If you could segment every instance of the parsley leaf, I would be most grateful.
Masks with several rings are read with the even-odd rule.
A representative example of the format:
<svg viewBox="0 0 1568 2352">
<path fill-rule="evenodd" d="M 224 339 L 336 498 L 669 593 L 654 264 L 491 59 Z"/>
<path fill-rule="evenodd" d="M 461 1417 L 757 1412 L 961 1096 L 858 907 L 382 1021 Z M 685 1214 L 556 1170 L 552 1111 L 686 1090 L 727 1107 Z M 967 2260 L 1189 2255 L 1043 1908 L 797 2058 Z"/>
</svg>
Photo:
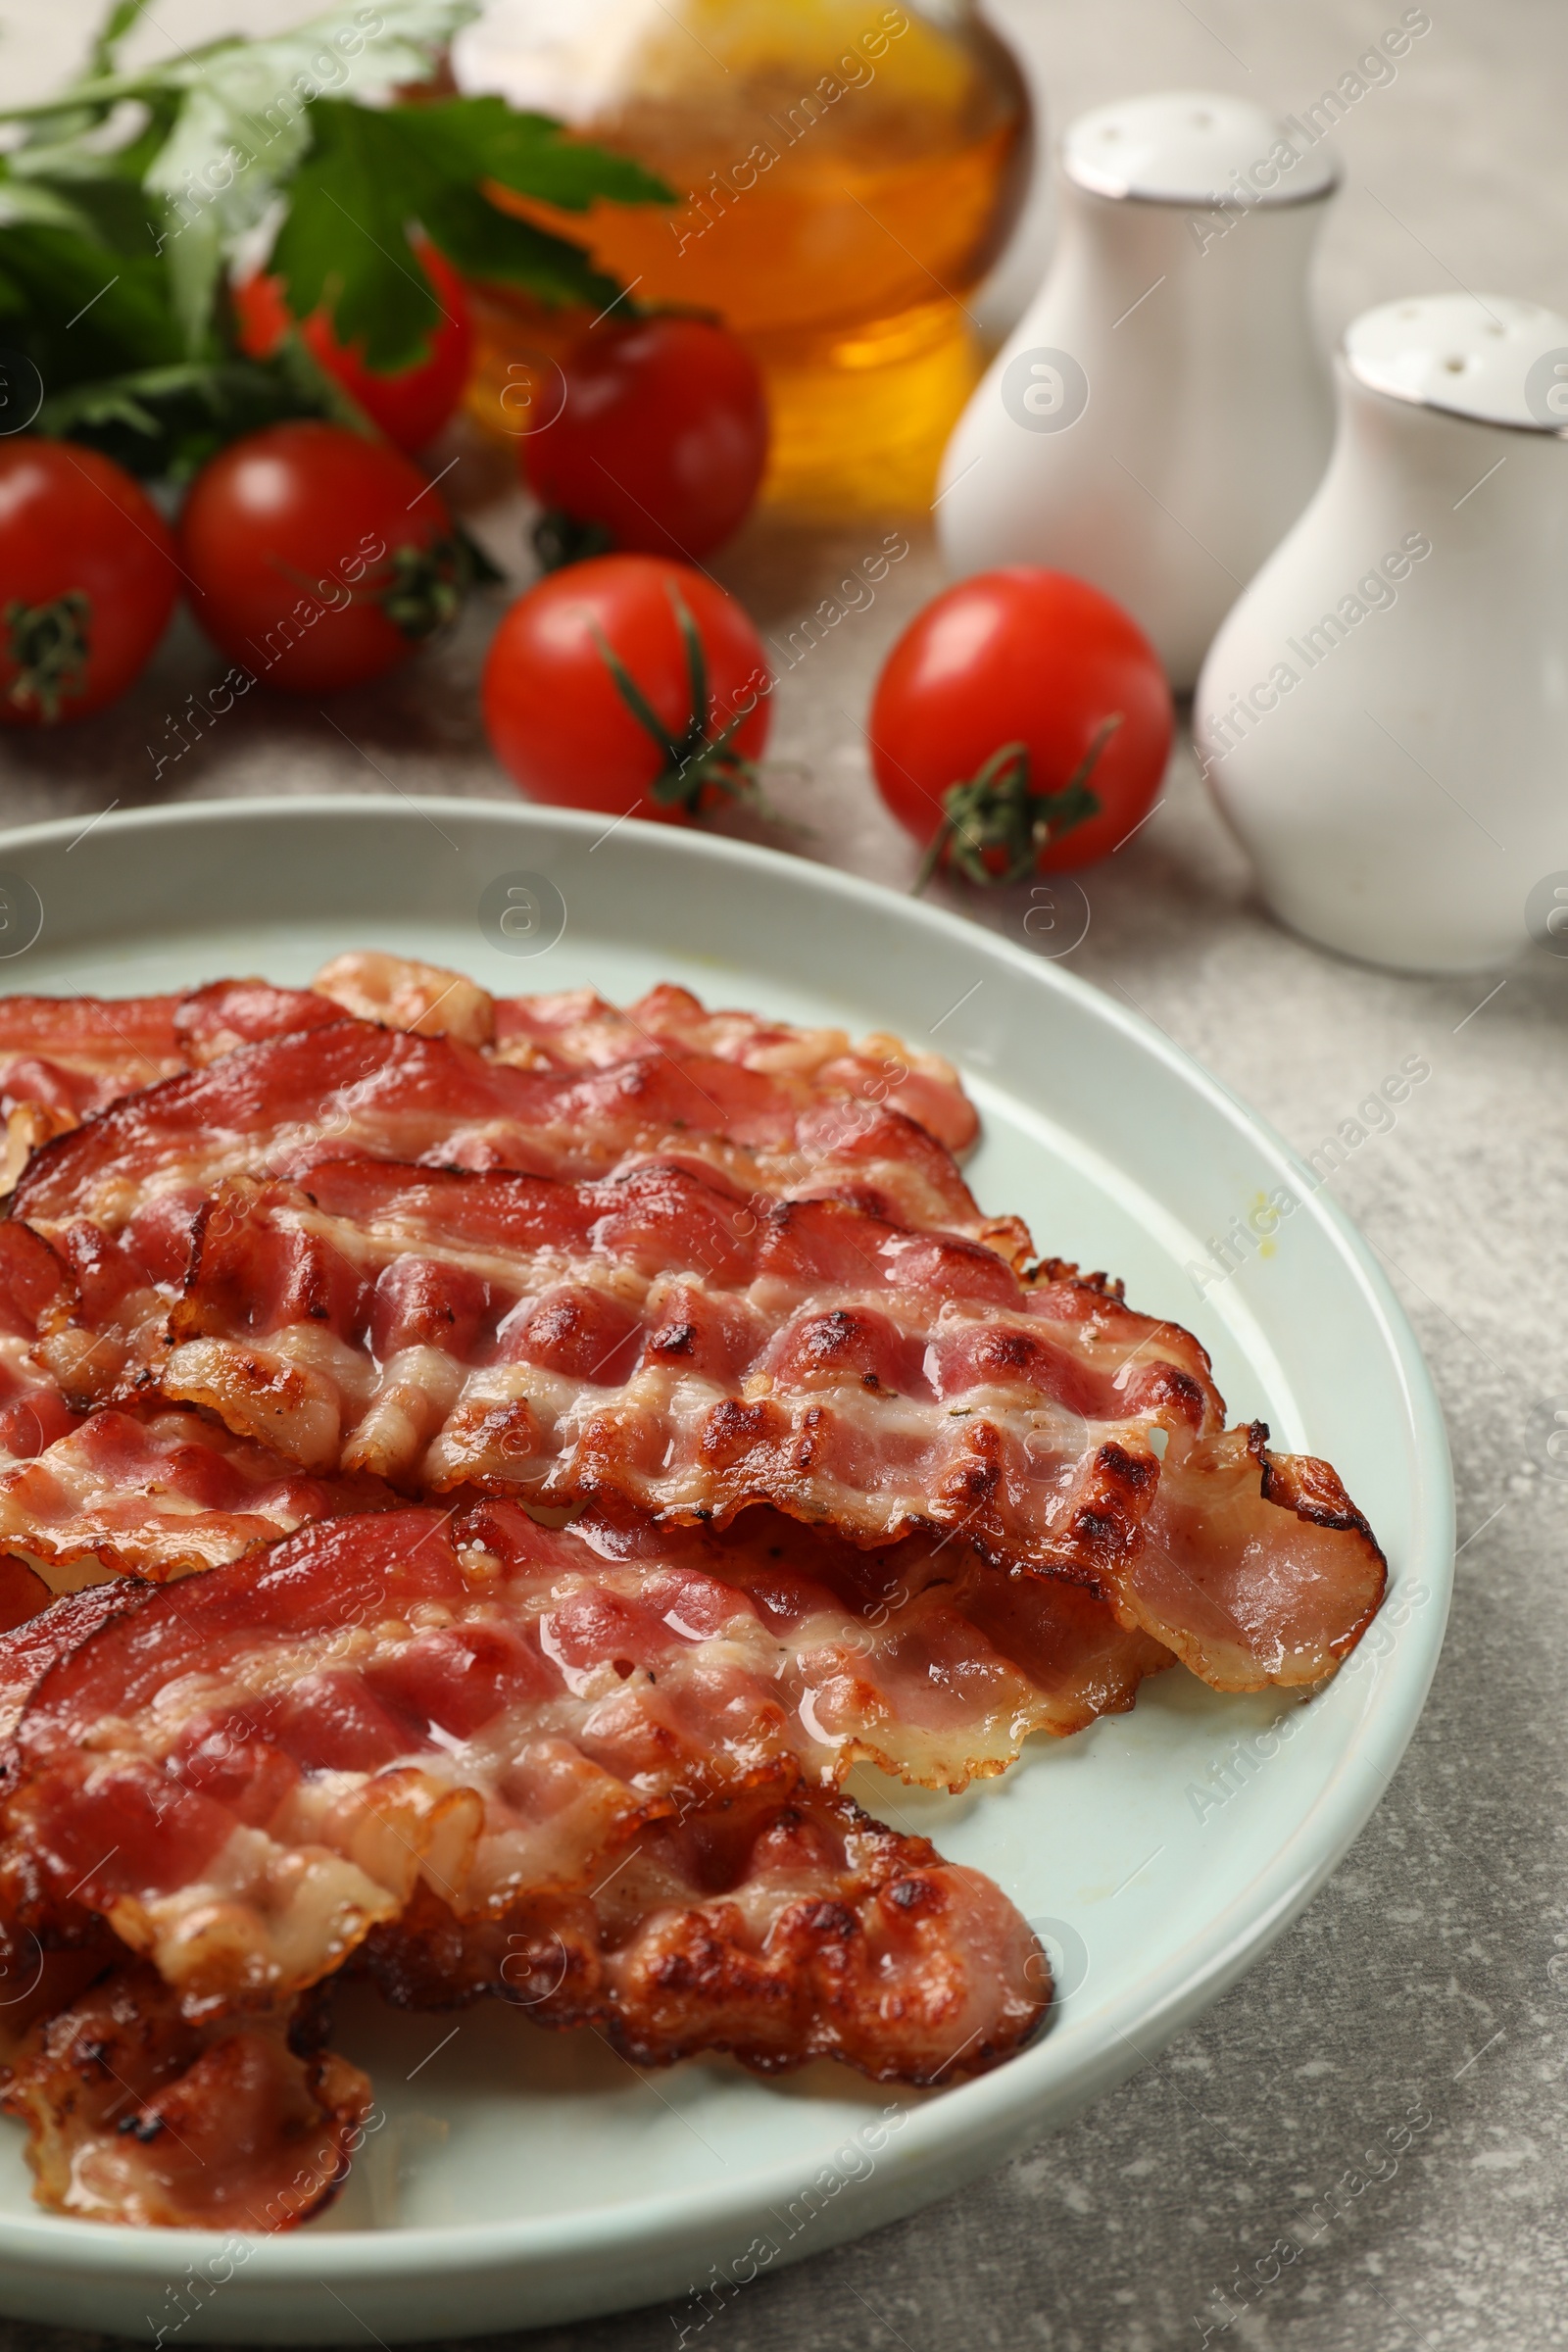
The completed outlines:
<svg viewBox="0 0 1568 2352">
<path fill-rule="evenodd" d="M 633 162 L 572 139 L 546 117 L 512 113 L 498 97 L 386 103 L 398 86 L 431 81 L 453 30 L 476 13 L 478 0 L 347 0 L 297 30 L 251 42 L 232 35 L 152 69 L 123 70 L 120 56 L 142 0 L 115 0 L 82 74 L 46 102 L 0 112 L 24 126 L 22 142 L 0 157 L 0 334 L 34 360 L 47 388 L 41 426 L 100 442 L 139 471 L 186 470 L 225 438 L 275 416 L 343 413 L 343 398 L 294 338 L 272 362 L 254 364 L 237 349 L 228 276 L 280 218 L 271 259 L 297 318 L 324 307 L 341 340 L 362 343 L 369 366 L 392 371 L 423 357 L 442 311 L 410 236 L 422 231 L 466 275 L 527 289 L 547 302 L 608 307 L 621 289 L 573 242 L 493 204 L 485 191 L 495 186 L 567 211 L 585 211 L 599 197 L 624 203 L 674 202 L 672 191 Z"/>
<path fill-rule="evenodd" d="M 326 307 L 340 340 L 363 341 L 368 366 L 390 370 L 420 359 L 442 312 L 409 239 L 416 221 L 462 272 L 527 288 L 549 301 L 604 308 L 620 291 L 615 280 L 593 270 L 579 247 L 494 207 L 480 191 L 487 178 L 548 202 L 582 210 L 597 193 L 639 203 L 668 196 L 662 183 L 628 160 L 574 146 L 545 118 L 512 116 L 500 99 L 487 97 L 375 109 L 321 98 L 313 109 L 313 145 L 291 182 L 289 210 L 271 256 L 296 317 Z"/>
</svg>

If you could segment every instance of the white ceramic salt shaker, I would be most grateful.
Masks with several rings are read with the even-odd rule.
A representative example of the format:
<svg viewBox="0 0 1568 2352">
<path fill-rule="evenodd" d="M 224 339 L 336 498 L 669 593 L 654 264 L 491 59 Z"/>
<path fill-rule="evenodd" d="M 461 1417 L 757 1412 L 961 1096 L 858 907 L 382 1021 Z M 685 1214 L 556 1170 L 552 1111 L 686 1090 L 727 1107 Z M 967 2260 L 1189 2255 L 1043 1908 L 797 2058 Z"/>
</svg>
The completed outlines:
<svg viewBox="0 0 1568 2352">
<path fill-rule="evenodd" d="M 1195 740 L 1217 803 L 1253 858 L 1268 905 L 1287 925 L 1339 952 L 1398 969 L 1455 971 L 1492 967 L 1523 947 L 1530 932 L 1560 955 L 1568 870 L 1568 318 L 1516 300 L 1445 295 L 1384 305 L 1354 321 L 1339 354 L 1340 425 L 1333 461 L 1315 499 L 1224 622 L 1195 697 Z"/>
<path fill-rule="evenodd" d="M 948 564 L 961 575 L 1019 561 L 1047 564 L 1092 580 L 1135 615 L 1152 639 L 1176 689 L 1190 688 L 1223 613 L 1313 492 L 1332 445 L 1332 393 L 1310 321 L 1306 284 L 1311 250 L 1339 177 L 1337 164 L 1309 127 L 1232 97 L 1184 91 L 1118 102 L 1077 119 L 1061 146 L 1059 242 L 1041 292 L 975 393 L 947 450 L 935 509 Z"/>
</svg>

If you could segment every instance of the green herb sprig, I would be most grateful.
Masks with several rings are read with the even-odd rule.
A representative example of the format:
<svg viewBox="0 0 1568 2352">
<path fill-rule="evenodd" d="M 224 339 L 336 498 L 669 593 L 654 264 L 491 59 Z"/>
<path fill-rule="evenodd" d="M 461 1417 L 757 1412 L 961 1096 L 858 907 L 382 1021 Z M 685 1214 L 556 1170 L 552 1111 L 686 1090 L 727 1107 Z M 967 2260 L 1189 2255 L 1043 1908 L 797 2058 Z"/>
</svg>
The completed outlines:
<svg viewBox="0 0 1568 2352">
<path fill-rule="evenodd" d="M 671 203 L 672 191 L 634 162 L 573 139 L 548 117 L 514 113 L 497 97 L 398 100 L 398 90 L 432 81 L 453 32 L 476 12 L 477 0 L 386 0 L 334 7 L 303 27 L 266 40 L 223 38 L 147 69 L 122 63 L 142 0 L 116 0 L 79 75 L 49 100 L 0 112 L 23 135 L 0 159 L 0 344 L 26 354 L 46 387 L 37 428 L 93 442 L 141 474 L 187 475 L 228 439 L 285 416 L 323 415 L 365 421 L 294 335 L 266 363 L 239 349 L 229 289 L 230 270 L 267 250 L 296 318 L 324 309 L 341 340 L 362 344 L 368 366 L 392 372 L 423 356 L 443 312 L 416 249 L 421 233 L 465 275 L 525 290 L 548 303 L 606 307 L 621 291 L 578 246 L 490 203 L 486 183 L 576 213 L 601 197 L 622 203 Z"/>
</svg>

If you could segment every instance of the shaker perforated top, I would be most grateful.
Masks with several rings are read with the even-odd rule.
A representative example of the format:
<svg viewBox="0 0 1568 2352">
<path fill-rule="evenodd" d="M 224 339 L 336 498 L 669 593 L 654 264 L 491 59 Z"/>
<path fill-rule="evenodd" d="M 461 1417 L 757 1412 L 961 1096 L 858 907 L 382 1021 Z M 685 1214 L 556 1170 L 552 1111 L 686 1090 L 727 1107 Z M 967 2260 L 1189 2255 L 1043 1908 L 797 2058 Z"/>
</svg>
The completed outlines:
<svg viewBox="0 0 1568 2352">
<path fill-rule="evenodd" d="M 1319 199 L 1334 191 L 1340 176 L 1338 160 L 1310 123 L 1275 115 L 1255 103 L 1216 93 L 1186 90 L 1118 101 L 1083 115 L 1070 125 L 1062 142 L 1062 170 L 1075 184 L 1101 196 L 1156 203 L 1275 208 Z"/>
<path fill-rule="evenodd" d="M 1568 319 L 1545 308 L 1503 296 L 1445 294 L 1387 303 L 1358 317 L 1347 330 L 1343 346 L 1346 368 L 1357 381 L 1385 395 L 1479 421 L 1558 433 L 1568 432 Z"/>
</svg>

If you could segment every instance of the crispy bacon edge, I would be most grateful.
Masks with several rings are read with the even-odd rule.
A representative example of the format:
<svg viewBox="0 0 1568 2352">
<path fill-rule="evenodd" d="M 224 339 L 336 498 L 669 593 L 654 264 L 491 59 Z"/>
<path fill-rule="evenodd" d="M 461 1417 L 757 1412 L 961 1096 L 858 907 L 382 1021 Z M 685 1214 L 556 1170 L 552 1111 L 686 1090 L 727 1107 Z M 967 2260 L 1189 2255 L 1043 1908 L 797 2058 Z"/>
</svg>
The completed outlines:
<svg viewBox="0 0 1568 2352">
<path fill-rule="evenodd" d="M 404 2008 L 448 2010 L 486 1996 L 502 1999 L 551 2030 L 593 2029 L 635 2065 L 662 2066 L 703 2054 L 728 2053 L 753 2072 L 774 2076 L 830 2057 L 878 2082 L 932 2088 L 994 2070 L 1038 2032 L 1054 1995 L 1049 1963 L 1032 1931 L 990 1879 L 945 1862 L 928 1840 L 887 1829 L 842 1794 L 765 1785 L 643 1829 L 598 1896 L 564 1892 L 525 1899 L 500 1921 L 463 1921 L 425 1885 L 401 1918 L 370 1931 L 362 1961 L 387 1997 Z"/>
<path fill-rule="evenodd" d="M 125 1959 L 33 2028 L 13 2062 L 2 2104 L 25 2124 L 36 2201 L 74 2218 L 139 2228 L 192 2228 L 259 2232 L 292 2230 L 327 2206 L 342 2185 L 372 2108 L 371 2084 L 361 2071 L 325 2047 L 315 2006 L 194 2025 L 156 1971 Z"/>
</svg>

